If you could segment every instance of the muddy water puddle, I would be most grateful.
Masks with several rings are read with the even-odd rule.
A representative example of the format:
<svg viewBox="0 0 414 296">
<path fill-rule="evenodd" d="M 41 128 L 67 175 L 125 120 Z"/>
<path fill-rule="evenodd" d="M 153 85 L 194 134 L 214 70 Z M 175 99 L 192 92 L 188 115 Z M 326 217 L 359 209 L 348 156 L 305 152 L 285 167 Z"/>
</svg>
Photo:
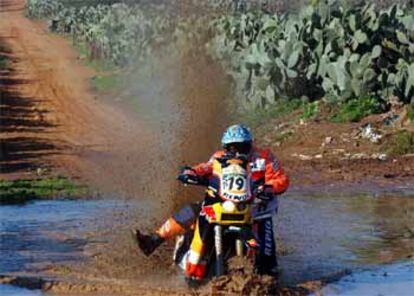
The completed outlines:
<svg viewBox="0 0 414 296">
<path fill-rule="evenodd" d="M 112 201 L 81 201 L 69 200 L 67 201 L 38 201 L 22 205 L 0 206 L 0 215 L 1 219 L 0 226 L 0 273 L 21 272 L 32 272 L 51 264 L 82 259 L 82 249 L 89 242 L 86 233 L 98 231 L 111 222 L 111 213 L 125 205 Z"/>
<path fill-rule="evenodd" d="M 356 272 L 350 275 L 346 276 L 334 283 L 329 284 L 322 289 L 321 294 L 325 296 L 352 296 L 356 295 L 371 296 L 388 295 L 409 296 L 413 295 L 414 285 L 414 262 L 410 262 L 400 263 L 383 266 L 375 269 Z"/>
<path fill-rule="evenodd" d="M 412 261 L 414 250 L 414 196 L 406 195 L 361 195 L 307 194 L 295 192 L 281 197 L 277 222 L 278 236 L 282 237 L 283 245 L 279 247 L 284 252 L 279 258 L 283 283 L 289 284 L 336 275 L 343 275 L 348 271 L 353 271 L 353 281 L 362 276 L 365 270 L 380 270 L 390 263 L 405 264 Z M 35 272 L 47 266 L 85 259 L 83 250 L 95 242 L 87 234 L 117 229 L 116 222 L 123 227 L 132 221 L 114 221 L 114 213 L 127 212 L 131 208 L 139 208 L 138 205 L 107 200 L 99 201 L 39 201 L 20 206 L 0 206 L 1 223 L 0 228 L 0 274 L 15 272 Z M 412 269 L 408 268 L 396 277 L 404 280 L 412 274 Z M 26 291 L 15 290 L 12 295 L 26 295 Z M 0 292 L 5 289 L 12 291 L 10 286 L 0 286 Z M 401 282 L 399 287 L 406 287 Z"/>
<path fill-rule="evenodd" d="M 39 290 L 31 290 L 23 288 L 16 287 L 11 285 L 0 285 L 0 295 L 15 296 L 41 296 L 42 294 L 43 293 Z"/>
<path fill-rule="evenodd" d="M 338 275 L 367 268 L 376 268 L 381 265 L 398 261 L 411 261 L 414 254 L 414 196 L 380 195 L 343 195 L 303 194 L 293 193 L 280 198 L 280 202 L 277 226 L 279 234 L 283 242 L 283 250 L 286 254 L 278 259 L 282 270 L 282 280 L 286 283 L 294 283 Z"/>
</svg>

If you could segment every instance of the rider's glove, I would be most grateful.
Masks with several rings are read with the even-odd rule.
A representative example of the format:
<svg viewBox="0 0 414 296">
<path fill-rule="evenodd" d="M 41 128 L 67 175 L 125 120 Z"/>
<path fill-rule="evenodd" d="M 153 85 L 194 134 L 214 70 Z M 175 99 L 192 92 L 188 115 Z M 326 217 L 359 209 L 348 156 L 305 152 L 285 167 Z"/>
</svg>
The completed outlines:
<svg viewBox="0 0 414 296">
<path fill-rule="evenodd" d="M 190 167 L 186 166 L 182 168 L 180 173 L 177 177 L 178 180 L 185 184 L 197 184 L 199 183 L 199 179 L 197 175 L 193 169 Z"/>
<path fill-rule="evenodd" d="M 263 185 L 265 186 L 260 186 L 256 189 L 254 193 L 256 198 L 260 200 L 260 201 L 267 202 L 273 199 L 274 195 L 272 188 L 269 186 Z"/>
<path fill-rule="evenodd" d="M 254 202 L 254 212 L 253 216 L 255 220 L 259 220 L 264 219 L 271 217 L 277 212 L 278 204 L 277 200 L 276 195 L 273 191 L 272 186 L 262 185 L 254 190 L 255 197 Z"/>
</svg>

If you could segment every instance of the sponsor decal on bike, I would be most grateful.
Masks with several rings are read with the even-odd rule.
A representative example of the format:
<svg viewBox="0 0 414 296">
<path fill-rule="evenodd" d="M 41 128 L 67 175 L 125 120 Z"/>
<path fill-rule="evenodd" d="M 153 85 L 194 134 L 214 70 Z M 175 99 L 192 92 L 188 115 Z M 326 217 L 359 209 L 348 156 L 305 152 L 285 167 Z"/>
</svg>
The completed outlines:
<svg viewBox="0 0 414 296">
<path fill-rule="evenodd" d="M 213 221 L 216 220 L 216 214 L 213 207 L 211 206 L 203 206 L 201 211 L 200 214 L 202 216 L 206 216 L 209 221 Z"/>
<path fill-rule="evenodd" d="M 273 220 L 269 219 L 265 221 L 265 230 L 264 228 L 265 234 L 265 245 L 264 254 L 267 256 L 272 256 L 273 250 L 273 238 L 272 221 Z"/>
</svg>

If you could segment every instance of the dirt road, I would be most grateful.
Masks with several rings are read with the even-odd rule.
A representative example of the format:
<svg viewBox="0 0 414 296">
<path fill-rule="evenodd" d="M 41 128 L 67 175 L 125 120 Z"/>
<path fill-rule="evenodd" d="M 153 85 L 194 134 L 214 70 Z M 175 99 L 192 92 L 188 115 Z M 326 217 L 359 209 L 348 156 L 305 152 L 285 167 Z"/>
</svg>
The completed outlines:
<svg viewBox="0 0 414 296">
<path fill-rule="evenodd" d="M 98 103 L 88 90 L 88 80 L 92 74 L 76 63 L 76 54 L 63 39 L 46 34 L 43 24 L 32 22 L 24 17 L 24 1 L 1 1 L 0 37 L 11 49 L 11 70 L 2 74 L 2 124 L 3 130 L 1 136 L 5 153 L 2 165 L 2 173 L 29 173 L 27 169 L 34 169 L 43 162 L 74 173 L 75 175 L 84 169 L 84 165 L 79 160 L 80 153 L 105 151 L 116 140 L 124 140 L 120 131 L 130 127 L 122 115 L 114 109 Z M 15 155 L 21 146 L 25 148 L 23 155 Z M 37 159 L 34 154 L 39 155 L 43 159 Z"/>
<path fill-rule="evenodd" d="M 0 177 L 9 179 L 36 176 L 48 171 L 59 172 L 72 176 L 100 191 L 130 196 L 147 196 L 149 192 L 145 186 L 153 175 L 150 163 L 166 151 L 149 147 L 159 147 L 159 131 L 145 124 L 136 117 L 131 116 L 119 108 L 103 102 L 89 90 L 89 80 L 93 74 L 77 60 L 78 55 L 67 40 L 47 33 L 45 24 L 24 18 L 24 0 L 1 0 L 0 5 L 0 40 L 10 48 L 10 69 L 1 72 L 1 119 L 2 131 L 0 135 L 1 145 L 1 168 Z M 143 172 L 142 167 L 147 167 L 147 172 Z M 169 184 L 161 175 L 160 179 Z"/>
<path fill-rule="evenodd" d="M 191 58 L 184 56 L 174 60 L 169 56 L 156 61 L 151 67 L 156 73 L 142 73 L 129 78 L 131 84 L 138 87 L 135 91 L 141 98 L 142 114 L 148 104 L 157 109 L 146 122 L 139 114 L 126 111 L 129 107 L 109 104 L 89 90 L 89 79 L 95 74 L 81 63 L 69 40 L 47 33 L 44 23 L 28 20 L 24 15 L 24 0 L 1 0 L 0 5 L 0 39 L 11 48 L 11 68 L 1 74 L 2 126 L 1 140 L 2 144 L 1 178 L 14 178 L 30 176 L 46 167 L 80 178 L 85 183 L 106 193 L 141 198 L 148 196 L 158 201 L 169 200 L 177 190 L 173 175 L 182 163 L 205 160 L 217 145 L 216 138 L 223 128 L 224 109 L 221 104 L 227 91 L 226 82 L 219 70 L 206 59 L 198 57 L 196 63 Z M 154 176 L 157 176 L 158 189 L 154 189 L 147 185 L 154 182 Z M 135 82 L 146 79 L 142 84 Z"/>
</svg>

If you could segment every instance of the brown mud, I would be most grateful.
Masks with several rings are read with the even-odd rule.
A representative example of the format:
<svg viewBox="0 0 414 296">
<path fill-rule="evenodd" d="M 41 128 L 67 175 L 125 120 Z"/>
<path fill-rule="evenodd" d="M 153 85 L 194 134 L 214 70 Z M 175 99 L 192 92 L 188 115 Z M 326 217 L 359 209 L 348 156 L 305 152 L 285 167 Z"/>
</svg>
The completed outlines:
<svg viewBox="0 0 414 296">
<path fill-rule="evenodd" d="M 304 286 L 300 286 L 288 288 L 284 288 L 278 287 L 277 282 L 274 281 L 273 277 L 265 275 L 255 275 L 253 269 L 253 264 L 244 258 L 233 257 L 235 258 L 230 259 L 228 263 L 228 274 L 217 278 L 214 278 L 204 292 L 207 295 L 247 295 L 251 296 L 258 295 L 276 295 L 281 296 L 306 295 L 313 291 L 317 289 L 309 289 L 311 283 L 307 283 L 307 288 Z"/>
<path fill-rule="evenodd" d="M 115 280 L 109 281 L 84 282 L 76 279 L 71 281 L 67 279 L 54 279 L 46 276 L 42 277 L 19 275 L 4 276 L 0 275 L 0 284 L 7 284 L 22 287 L 33 290 L 39 290 L 46 291 L 50 294 L 55 295 L 105 295 L 109 296 L 116 295 L 197 295 L 203 296 L 208 295 L 265 295 L 288 296 L 299 296 L 306 295 L 321 288 L 322 282 L 309 282 L 294 288 L 274 288 L 273 284 L 270 279 L 266 278 L 265 279 L 254 276 L 243 278 L 238 275 L 231 279 L 223 276 L 215 280 L 211 289 L 193 290 L 187 288 L 179 289 L 172 289 L 152 287 L 151 289 L 143 289 L 140 285 L 125 281 L 119 281 Z M 270 285 L 273 288 L 267 289 Z"/>
<path fill-rule="evenodd" d="M 69 41 L 46 32 L 44 24 L 24 18 L 24 0 L 0 0 L 0 42 L 5 43 L 12 51 L 4 53 L 10 58 L 10 67 L 0 73 L 0 112 L 1 122 L 0 179 L 34 178 L 47 174 L 64 173 L 110 197 L 130 197 L 146 204 L 129 216 L 114 217 L 149 230 L 171 213 L 173 209 L 186 201 L 197 199 L 199 191 L 183 192 L 173 179 L 179 165 L 205 161 L 218 146 L 218 140 L 223 127 L 227 124 L 224 102 L 228 92 L 227 81 L 219 67 L 203 56 L 191 55 L 180 56 L 170 63 L 154 62 L 153 72 L 138 73 L 132 80 L 148 79 L 153 82 L 139 87 L 135 93 L 144 101 L 143 110 L 147 112 L 145 101 L 158 104 L 161 108 L 158 114 L 151 113 L 150 123 L 145 119 L 125 111 L 126 107 L 106 101 L 91 92 L 89 82 L 94 73 L 82 65 Z M 26 286 L 27 280 L 40 288 L 59 294 L 79 295 L 85 293 L 100 295 L 154 295 L 158 294 L 183 295 L 204 293 L 177 286 L 172 288 L 163 286 L 163 281 L 174 282 L 177 275 L 173 269 L 164 266 L 171 253 L 171 244 L 149 260 L 138 253 L 131 256 L 135 249 L 125 232 L 114 226 L 91 236 L 109 242 L 84 251 L 92 260 L 73 266 L 69 276 L 59 266 L 45 267 L 43 277 L 37 281 L 32 275 L 4 277 L 1 281 Z M 258 131 L 258 142 L 271 147 L 281 160 L 292 179 L 293 186 L 308 186 L 320 191 L 320 183 L 326 187 L 366 182 L 368 188 L 398 184 L 413 184 L 414 158 L 389 159 L 385 162 L 352 160 L 348 161 L 333 157 L 328 160 L 298 160 L 293 154 L 310 154 L 316 151 L 334 126 L 312 123 L 297 129 L 297 138 L 288 144 L 274 146 L 276 132 L 268 133 L 265 127 Z M 311 289 L 280 290 L 280 295 L 301 295 L 319 285 L 310 283 Z M 229 289 L 225 280 L 217 284 L 217 295 Z M 161 267 L 155 274 L 154 267 Z"/>
</svg>

